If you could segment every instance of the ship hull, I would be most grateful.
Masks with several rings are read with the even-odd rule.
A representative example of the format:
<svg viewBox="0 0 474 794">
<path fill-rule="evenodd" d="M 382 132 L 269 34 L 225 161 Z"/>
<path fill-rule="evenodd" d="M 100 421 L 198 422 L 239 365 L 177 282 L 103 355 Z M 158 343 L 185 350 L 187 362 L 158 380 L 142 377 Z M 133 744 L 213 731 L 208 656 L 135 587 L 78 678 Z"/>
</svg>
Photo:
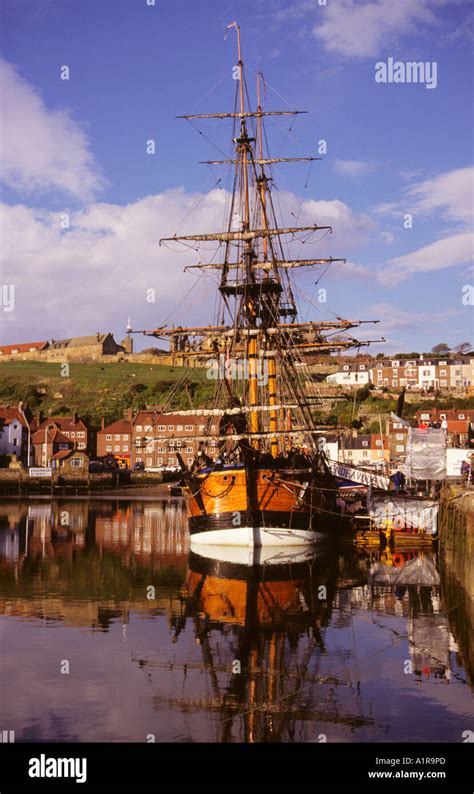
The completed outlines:
<svg viewBox="0 0 474 794">
<path fill-rule="evenodd" d="M 192 487 L 188 489 L 188 521 L 192 546 L 211 545 L 258 547 L 273 546 L 309 546 L 335 537 L 342 528 L 341 517 L 335 512 L 330 490 L 319 487 L 315 482 L 311 470 L 284 470 L 232 468 L 223 467 L 197 476 Z"/>
</svg>

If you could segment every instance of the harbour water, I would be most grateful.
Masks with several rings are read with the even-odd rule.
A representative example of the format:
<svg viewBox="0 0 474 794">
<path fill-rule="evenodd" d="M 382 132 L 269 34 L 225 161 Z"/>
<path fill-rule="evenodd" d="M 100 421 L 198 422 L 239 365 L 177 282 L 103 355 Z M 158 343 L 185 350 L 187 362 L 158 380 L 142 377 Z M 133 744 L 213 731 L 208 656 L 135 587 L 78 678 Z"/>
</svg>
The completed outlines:
<svg viewBox="0 0 474 794">
<path fill-rule="evenodd" d="M 434 551 L 388 552 L 319 548 L 313 553 L 285 550 L 249 558 L 248 552 L 209 550 L 197 555 L 189 549 L 183 500 L 11 500 L 0 501 L 0 636 L 2 663 L 0 694 L 1 729 L 15 731 L 15 741 L 332 742 L 461 741 L 473 727 L 473 678 L 472 590 L 456 580 Z"/>
</svg>

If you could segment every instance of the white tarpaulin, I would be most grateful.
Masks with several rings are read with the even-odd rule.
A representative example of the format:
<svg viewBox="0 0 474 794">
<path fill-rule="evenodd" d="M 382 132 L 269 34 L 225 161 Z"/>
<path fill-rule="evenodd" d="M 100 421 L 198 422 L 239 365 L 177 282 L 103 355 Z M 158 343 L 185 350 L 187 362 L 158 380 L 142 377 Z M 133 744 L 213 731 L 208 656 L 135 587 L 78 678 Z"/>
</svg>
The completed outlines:
<svg viewBox="0 0 474 794">
<path fill-rule="evenodd" d="M 440 480 L 446 478 L 446 432 L 441 429 L 430 429 L 408 428 L 408 441 L 406 451 L 406 458 L 404 466 L 404 472 L 407 477 L 420 480 Z"/>
<path fill-rule="evenodd" d="M 371 501 L 370 514 L 378 529 L 385 529 L 388 525 L 396 529 L 421 529 L 430 534 L 436 533 L 439 506 L 438 502 L 432 500 L 408 499 L 401 496 L 374 496 Z"/>
</svg>

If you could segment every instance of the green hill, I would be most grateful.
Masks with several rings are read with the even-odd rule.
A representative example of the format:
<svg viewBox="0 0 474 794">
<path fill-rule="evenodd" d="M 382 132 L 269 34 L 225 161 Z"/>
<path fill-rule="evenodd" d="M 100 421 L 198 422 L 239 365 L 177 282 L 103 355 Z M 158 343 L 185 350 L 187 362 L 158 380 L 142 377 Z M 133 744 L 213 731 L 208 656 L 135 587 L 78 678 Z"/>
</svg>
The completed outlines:
<svg viewBox="0 0 474 794">
<path fill-rule="evenodd" d="M 135 410 L 151 405 L 157 406 L 169 400 L 171 408 L 180 409 L 206 405 L 211 398 L 213 381 L 206 379 L 206 370 L 202 368 L 171 367 L 159 365 L 122 363 L 70 364 L 68 377 L 61 376 L 61 364 L 28 361 L 24 362 L 1 362 L 0 367 L 0 403 L 16 404 L 21 400 L 27 403 L 34 413 L 40 410 L 45 414 L 68 414 L 75 410 L 95 427 L 99 428 L 102 415 L 107 423 L 123 417 L 123 412 L 128 408 Z"/>
</svg>

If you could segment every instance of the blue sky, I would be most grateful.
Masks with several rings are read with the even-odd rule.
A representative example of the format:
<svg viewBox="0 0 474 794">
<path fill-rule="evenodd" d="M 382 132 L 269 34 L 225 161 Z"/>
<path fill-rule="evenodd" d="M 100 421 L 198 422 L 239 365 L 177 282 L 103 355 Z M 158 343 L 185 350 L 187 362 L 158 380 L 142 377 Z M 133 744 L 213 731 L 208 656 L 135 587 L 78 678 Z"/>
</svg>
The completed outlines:
<svg viewBox="0 0 474 794">
<path fill-rule="evenodd" d="M 236 59 L 235 31 L 224 40 L 225 26 L 236 18 L 241 27 L 247 79 L 253 93 L 256 71 L 262 69 L 268 84 L 266 109 L 301 108 L 309 114 L 268 127 L 275 155 L 316 155 L 318 140 L 327 140 L 327 154 L 308 171 L 306 166 L 281 165 L 276 181 L 284 216 L 301 206 L 300 220 L 334 225 L 334 234 L 311 252 L 348 258 L 348 265 L 333 268 L 318 286 L 326 288 L 326 301 L 314 305 L 316 272 L 298 276 L 298 294 L 304 319 L 326 319 L 336 313 L 347 317 L 380 318 L 380 325 L 360 332 L 359 338 L 386 337 L 383 351 L 427 350 L 442 340 L 451 345 L 473 339 L 472 308 L 462 303 L 462 287 L 472 282 L 472 184 L 473 9 L 464 0 L 380 0 L 373 2 L 350 0 L 294 0 L 173 2 L 158 0 L 150 7 L 145 0 L 2 0 L 2 106 L 2 284 L 15 286 L 15 310 L 0 312 L 2 342 L 10 343 L 112 330 L 121 339 L 129 315 L 135 328 L 213 320 L 214 285 L 201 279 L 185 303 L 181 303 L 197 277 L 181 271 L 196 258 L 157 247 L 158 239 L 180 230 L 202 232 L 223 227 L 224 191 L 215 185 L 222 173 L 196 162 L 220 156 L 212 144 L 228 152 L 230 127 L 225 122 L 201 124 L 206 139 L 176 114 L 232 109 L 235 86 L 231 71 Z M 430 89 L 423 83 L 375 83 L 375 63 L 393 60 L 437 63 L 437 87 Z M 148 139 L 156 140 L 156 155 L 145 153 Z M 70 80 L 60 80 L 60 68 L 69 66 Z M 70 229 L 61 229 L 62 214 L 69 214 Z M 405 213 L 413 215 L 413 228 L 404 228 Z M 292 255 L 303 255 L 306 249 L 293 246 Z M 150 288 L 156 290 L 155 303 L 147 300 Z"/>
</svg>

